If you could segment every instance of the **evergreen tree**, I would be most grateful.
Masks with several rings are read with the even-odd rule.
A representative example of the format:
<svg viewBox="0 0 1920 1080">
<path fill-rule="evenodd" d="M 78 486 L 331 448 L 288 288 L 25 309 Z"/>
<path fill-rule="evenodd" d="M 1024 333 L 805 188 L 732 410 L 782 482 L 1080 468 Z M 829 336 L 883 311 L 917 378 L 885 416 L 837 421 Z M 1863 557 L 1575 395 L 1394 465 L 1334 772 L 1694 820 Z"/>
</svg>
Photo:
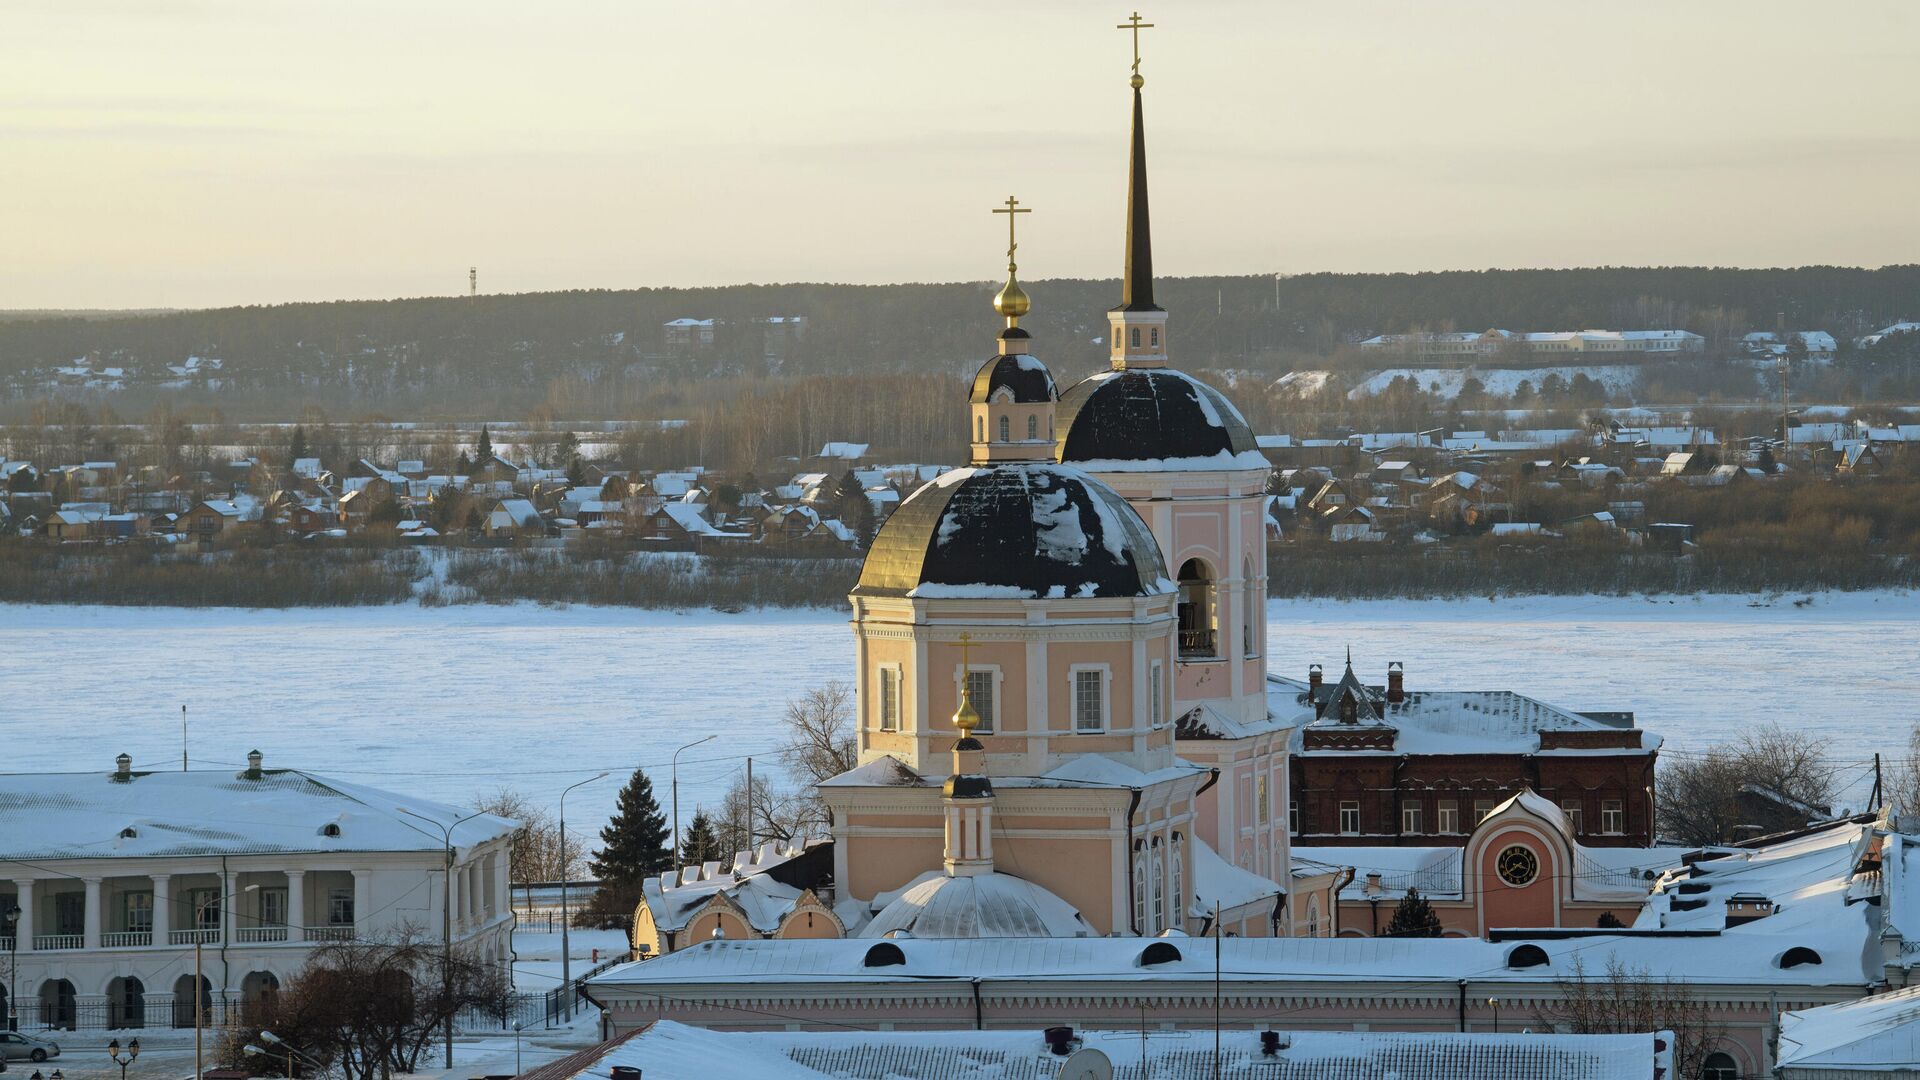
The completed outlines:
<svg viewBox="0 0 1920 1080">
<path fill-rule="evenodd" d="M 1611 911 L 1605 911 L 1599 917 L 1596 924 L 1599 929 L 1623 929 L 1624 925 Z"/>
<path fill-rule="evenodd" d="M 303 426 L 296 425 L 291 434 L 288 463 L 290 468 L 295 461 L 310 456 L 309 446 Z"/>
<path fill-rule="evenodd" d="M 1436 938 L 1442 935 L 1441 922 L 1428 901 L 1418 893 L 1417 888 L 1410 888 L 1397 906 L 1384 936 L 1393 937 L 1421 937 Z"/>
<path fill-rule="evenodd" d="M 490 433 L 487 426 L 484 424 L 474 451 L 474 467 L 477 468 L 491 460 L 495 453 L 491 442 Z"/>
<path fill-rule="evenodd" d="M 562 468 L 573 468 L 580 452 L 580 444 L 577 434 L 570 430 L 562 433 L 556 443 L 552 465 Z"/>
<path fill-rule="evenodd" d="M 642 770 L 637 770 L 619 795 L 615 814 L 601 832 L 602 848 L 589 864 L 592 872 L 608 885 L 636 886 L 646 878 L 671 867 L 670 829 L 654 795 L 652 783 Z"/>
<path fill-rule="evenodd" d="M 683 835 L 681 846 L 681 862 L 685 865 L 696 865 L 721 858 L 721 845 L 709 817 L 703 809 L 697 811 L 692 821 Z"/>
<path fill-rule="evenodd" d="M 871 501 L 867 496 L 863 484 L 850 468 L 836 486 L 835 492 L 838 503 L 841 520 L 853 533 L 861 547 L 865 547 L 871 539 L 875 527 L 874 514 Z"/>
</svg>

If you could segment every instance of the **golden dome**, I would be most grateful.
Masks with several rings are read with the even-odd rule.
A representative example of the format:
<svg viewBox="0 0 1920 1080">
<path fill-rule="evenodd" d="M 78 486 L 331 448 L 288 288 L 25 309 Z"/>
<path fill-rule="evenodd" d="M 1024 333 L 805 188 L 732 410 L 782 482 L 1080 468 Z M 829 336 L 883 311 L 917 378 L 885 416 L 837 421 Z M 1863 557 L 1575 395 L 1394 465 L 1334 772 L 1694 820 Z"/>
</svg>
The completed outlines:
<svg viewBox="0 0 1920 1080">
<path fill-rule="evenodd" d="M 1026 315 L 1031 310 L 1031 299 L 1018 283 L 1010 266 L 1007 284 L 993 296 L 993 306 L 995 311 L 1008 319 L 1010 327 L 1018 319 Z"/>
<path fill-rule="evenodd" d="M 970 695 L 963 688 L 960 706 L 954 715 L 953 720 L 955 727 L 966 733 L 970 733 L 979 725 L 980 716 L 970 699 Z"/>
</svg>

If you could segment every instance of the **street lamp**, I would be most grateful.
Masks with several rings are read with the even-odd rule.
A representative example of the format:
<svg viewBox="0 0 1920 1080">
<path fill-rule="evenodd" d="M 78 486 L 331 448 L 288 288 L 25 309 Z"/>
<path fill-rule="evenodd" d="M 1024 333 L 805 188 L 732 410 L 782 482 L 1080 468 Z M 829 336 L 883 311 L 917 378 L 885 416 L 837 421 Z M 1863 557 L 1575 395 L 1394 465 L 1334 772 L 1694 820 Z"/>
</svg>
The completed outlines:
<svg viewBox="0 0 1920 1080">
<path fill-rule="evenodd" d="M 396 805 L 395 810 L 434 825 L 442 830 L 445 864 L 443 890 L 443 995 L 446 1014 L 444 1038 L 445 1046 L 445 1068 L 453 1069 L 453 1027 L 451 953 L 451 877 L 454 861 L 451 833 L 454 828 L 468 820 L 485 815 L 488 811 L 476 811 L 445 825 L 436 820 Z"/>
<path fill-rule="evenodd" d="M 306 1055 L 298 1052 L 289 1044 L 268 1030 L 263 1030 L 259 1032 L 260 1039 L 284 1050 L 287 1056 L 287 1067 L 290 1080 L 295 1076 L 295 1061 L 296 1057 L 308 1064 L 316 1073 L 324 1073 L 326 1068 Z M 248 1044 L 242 1048 L 245 1055 L 257 1057 L 268 1056 L 269 1050 L 255 1044 Z"/>
<path fill-rule="evenodd" d="M 1499 1032 L 1499 1007 L 1500 1003 L 1498 997 L 1488 997 L 1487 1003 L 1493 1012 L 1493 1026 L 1495 1034 Z"/>
<path fill-rule="evenodd" d="M 7 1031 L 18 1031 L 17 998 L 17 923 L 23 911 L 15 904 L 9 906 L 4 912 L 0 912 L 0 921 L 4 921 L 9 947 L 9 970 Z"/>
<path fill-rule="evenodd" d="M 678 793 L 677 780 L 677 758 L 681 752 L 703 744 L 717 737 L 716 733 L 677 749 L 672 757 L 672 784 L 674 855 L 674 872 L 678 875 L 681 865 L 680 826 L 677 797 Z M 749 790 L 749 802 L 751 794 Z"/>
<path fill-rule="evenodd" d="M 195 1005 L 195 1080 L 204 1076 L 203 1051 L 203 1036 L 205 1025 L 205 1009 L 209 996 L 203 975 L 203 953 L 204 933 L 202 925 L 208 909 L 245 893 L 258 892 L 259 884 L 251 884 L 236 893 L 212 897 L 196 905 L 193 926 L 195 961 L 194 1001 Z M 62 1080 L 57 1071 L 54 1080 Z M 224 945 L 224 926 L 221 931 Z"/>
<path fill-rule="evenodd" d="M 569 919 L 567 907 L 569 870 L 565 834 L 565 802 L 567 794 L 574 789 L 607 777 L 609 773 L 603 772 L 595 776 L 569 786 L 562 791 L 559 801 L 559 852 L 561 861 L 562 953 L 563 976 L 562 988 L 571 988 Z M 571 1009 L 572 1000 L 571 996 L 568 1003 Z M 450 1059 L 447 1067 L 452 1068 Z"/>
<path fill-rule="evenodd" d="M 140 1044 L 137 1038 L 132 1039 L 123 1056 L 119 1040 L 116 1038 L 109 1043 L 107 1050 L 110 1057 L 120 1068 L 121 1080 L 125 1080 L 127 1068 L 138 1057 L 140 1050 Z"/>
</svg>

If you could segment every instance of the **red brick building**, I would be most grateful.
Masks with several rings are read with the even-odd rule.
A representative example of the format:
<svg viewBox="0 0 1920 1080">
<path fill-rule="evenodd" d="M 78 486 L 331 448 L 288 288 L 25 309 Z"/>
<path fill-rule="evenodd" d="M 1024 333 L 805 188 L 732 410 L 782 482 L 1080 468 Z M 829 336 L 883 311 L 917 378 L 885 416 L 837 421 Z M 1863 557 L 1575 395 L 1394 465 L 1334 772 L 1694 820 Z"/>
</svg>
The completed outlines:
<svg viewBox="0 0 1920 1080">
<path fill-rule="evenodd" d="M 1503 802 L 1528 789 L 1560 808 L 1580 845 L 1646 847 L 1652 844 L 1655 767 L 1659 738 L 1634 727 L 1632 713 L 1573 713 L 1509 691 L 1473 692 L 1408 691 L 1400 664 L 1389 665 L 1386 686 L 1368 686 L 1355 677 L 1350 661 L 1341 680 L 1324 684 L 1315 664 L 1306 683 L 1269 676 L 1270 700 L 1280 716 L 1289 692 L 1301 719 L 1291 747 L 1289 825 L 1295 846 L 1463 846 L 1477 824 Z"/>
</svg>

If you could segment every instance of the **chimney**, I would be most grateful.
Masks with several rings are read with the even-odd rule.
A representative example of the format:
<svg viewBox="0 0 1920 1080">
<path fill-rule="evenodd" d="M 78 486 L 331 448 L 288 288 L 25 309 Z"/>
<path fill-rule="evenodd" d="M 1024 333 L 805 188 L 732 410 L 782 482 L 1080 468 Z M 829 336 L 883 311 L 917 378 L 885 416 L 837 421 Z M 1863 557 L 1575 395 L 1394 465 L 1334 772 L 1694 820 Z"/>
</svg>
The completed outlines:
<svg viewBox="0 0 1920 1080">
<path fill-rule="evenodd" d="M 1370 896 L 1377 896 L 1383 891 L 1382 876 L 1380 872 L 1374 871 L 1366 874 L 1364 890 Z"/>
<path fill-rule="evenodd" d="M 1044 1028 L 1044 1039 L 1052 1054 L 1061 1057 L 1071 1055 L 1075 1041 L 1073 1028 L 1069 1026 L 1056 1026 Z"/>
<path fill-rule="evenodd" d="M 122 753 L 115 758 L 116 770 L 113 779 L 118 782 L 129 782 L 131 778 L 131 766 L 132 760 L 129 755 Z"/>
<path fill-rule="evenodd" d="M 1309 666 L 1308 677 L 1309 693 L 1315 693 L 1320 690 L 1323 683 L 1323 671 L 1322 666 L 1316 663 Z"/>
<path fill-rule="evenodd" d="M 248 768 L 246 774 L 248 779 L 259 779 L 262 774 L 263 754 L 257 749 L 253 749 L 247 755 Z"/>
<path fill-rule="evenodd" d="M 1260 1033 L 1260 1040 L 1263 1057 L 1276 1057 L 1280 1050 L 1285 1049 L 1290 1044 L 1290 1039 L 1284 1039 L 1281 1033 L 1275 1030 L 1265 1030 Z"/>
<path fill-rule="evenodd" d="M 1388 664 L 1387 678 L 1388 682 L 1386 699 L 1389 704 L 1401 704 L 1405 701 L 1404 680 L 1404 667 L 1401 662 L 1395 661 Z"/>
</svg>

